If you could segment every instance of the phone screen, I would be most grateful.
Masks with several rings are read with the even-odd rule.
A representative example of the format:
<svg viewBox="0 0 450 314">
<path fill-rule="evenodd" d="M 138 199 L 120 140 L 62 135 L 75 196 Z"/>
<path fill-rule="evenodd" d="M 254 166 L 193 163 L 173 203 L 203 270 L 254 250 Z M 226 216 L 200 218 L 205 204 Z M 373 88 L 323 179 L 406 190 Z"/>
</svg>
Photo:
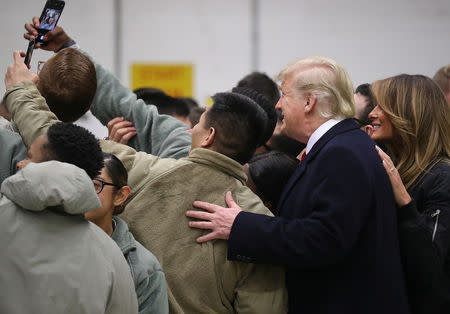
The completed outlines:
<svg viewBox="0 0 450 314">
<path fill-rule="evenodd" d="M 56 25 L 59 18 L 62 12 L 62 10 L 53 9 L 51 8 L 46 8 L 44 15 L 44 17 L 41 21 L 40 23 L 40 27 L 41 29 L 45 29 L 49 31 L 53 30 Z"/>
<path fill-rule="evenodd" d="M 54 29 L 62 13 L 65 3 L 64 1 L 54 0 L 48 0 L 44 8 L 40 17 L 40 26 L 38 30 L 38 34 L 36 38 L 36 43 L 40 43 L 40 44 L 44 43 L 44 37 L 46 33 Z"/>
</svg>

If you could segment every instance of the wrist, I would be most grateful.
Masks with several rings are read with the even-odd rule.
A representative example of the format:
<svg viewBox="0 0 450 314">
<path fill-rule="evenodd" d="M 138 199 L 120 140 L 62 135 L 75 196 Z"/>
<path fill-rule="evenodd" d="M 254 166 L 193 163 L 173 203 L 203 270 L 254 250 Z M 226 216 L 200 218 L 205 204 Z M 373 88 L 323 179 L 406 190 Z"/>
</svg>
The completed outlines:
<svg viewBox="0 0 450 314">
<path fill-rule="evenodd" d="M 68 40 L 64 43 L 57 49 L 55 50 L 55 54 L 56 53 L 63 49 L 67 48 L 76 44 L 76 42 L 72 39 L 68 38 Z"/>
<path fill-rule="evenodd" d="M 411 198 L 409 194 L 407 193 L 402 195 L 401 196 L 397 201 L 397 205 L 400 207 L 404 206 L 410 203 L 412 199 Z"/>
</svg>

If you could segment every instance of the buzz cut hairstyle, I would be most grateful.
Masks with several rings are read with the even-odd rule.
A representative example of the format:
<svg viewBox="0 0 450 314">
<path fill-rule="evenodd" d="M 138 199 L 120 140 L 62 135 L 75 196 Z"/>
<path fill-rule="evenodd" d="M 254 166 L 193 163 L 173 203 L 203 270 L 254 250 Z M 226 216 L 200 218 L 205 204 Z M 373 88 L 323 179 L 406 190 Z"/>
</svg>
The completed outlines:
<svg viewBox="0 0 450 314">
<path fill-rule="evenodd" d="M 243 87 L 236 87 L 231 90 L 235 93 L 241 94 L 250 98 L 255 102 L 266 112 L 267 116 L 267 122 L 265 131 L 262 139 L 263 143 L 260 145 L 264 145 L 272 136 L 277 122 L 278 116 L 275 107 L 265 95 L 251 88 Z"/>
<path fill-rule="evenodd" d="M 213 127 L 216 131 L 215 140 L 213 145 L 216 151 L 225 155 L 233 159 L 243 165 L 250 160 L 257 148 L 264 143 L 264 132 L 265 132 L 268 118 L 266 112 L 252 99 L 244 95 L 232 92 L 226 93 L 217 93 L 212 98 L 214 103 L 211 109 L 206 112 L 205 119 L 205 124 L 206 128 Z"/>
</svg>

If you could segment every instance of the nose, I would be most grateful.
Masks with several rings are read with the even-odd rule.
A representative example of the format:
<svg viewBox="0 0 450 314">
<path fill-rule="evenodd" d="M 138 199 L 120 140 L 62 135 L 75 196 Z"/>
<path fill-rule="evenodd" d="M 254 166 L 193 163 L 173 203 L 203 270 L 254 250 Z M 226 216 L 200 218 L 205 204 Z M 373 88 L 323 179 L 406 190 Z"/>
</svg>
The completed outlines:
<svg viewBox="0 0 450 314">
<path fill-rule="evenodd" d="M 17 162 L 16 167 L 18 171 L 24 168 L 30 161 L 30 160 L 31 159 L 27 158 L 21 161 Z"/>
<path fill-rule="evenodd" d="M 282 96 L 281 96 L 276 104 L 275 109 L 281 111 L 281 106 Z"/>
<path fill-rule="evenodd" d="M 369 116 L 368 114 L 369 119 L 373 120 L 376 119 L 378 112 L 379 109 L 378 106 L 375 106 L 373 110 L 369 113 Z"/>
</svg>

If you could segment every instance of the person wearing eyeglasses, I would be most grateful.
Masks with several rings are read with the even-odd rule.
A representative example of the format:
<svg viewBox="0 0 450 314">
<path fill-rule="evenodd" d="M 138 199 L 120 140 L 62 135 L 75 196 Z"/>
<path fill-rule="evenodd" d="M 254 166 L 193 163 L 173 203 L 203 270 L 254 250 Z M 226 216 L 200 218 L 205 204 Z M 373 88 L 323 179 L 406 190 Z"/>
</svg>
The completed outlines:
<svg viewBox="0 0 450 314">
<path fill-rule="evenodd" d="M 28 158 L 17 163 L 18 172 L 4 181 L 1 186 L 0 201 L 0 246 L 2 250 L 2 257 L 0 261 L 0 313 L 107 313 L 111 314 L 138 313 L 138 304 L 132 277 L 122 253 L 112 239 L 96 226 L 85 219 L 82 214 L 101 206 L 91 182 L 103 167 L 103 154 L 97 140 L 88 130 L 72 124 L 59 122 L 49 127 L 47 132 L 34 140 L 28 150 Z"/>
<path fill-rule="evenodd" d="M 160 313 L 168 313 L 168 301 L 166 281 L 165 276 L 158 261 L 155 256 L 134 239 L 125 222 L 117 216 L 124 211 L 124 204 L 131 192 L 130 188 L 127 184 L 128 174 L 123 164 L 116 156 L 107 153 L 103 153 L 104 159 L 104 166 L 99 174 L 92 180 L 97 194 L 103 207 L 85 213 L 85 218 L 96 224 L 106 232 L 117 244 L 120 248 L 130 268 L 138 300 L 139 310 L 139 314 Z"/>
</svg>

